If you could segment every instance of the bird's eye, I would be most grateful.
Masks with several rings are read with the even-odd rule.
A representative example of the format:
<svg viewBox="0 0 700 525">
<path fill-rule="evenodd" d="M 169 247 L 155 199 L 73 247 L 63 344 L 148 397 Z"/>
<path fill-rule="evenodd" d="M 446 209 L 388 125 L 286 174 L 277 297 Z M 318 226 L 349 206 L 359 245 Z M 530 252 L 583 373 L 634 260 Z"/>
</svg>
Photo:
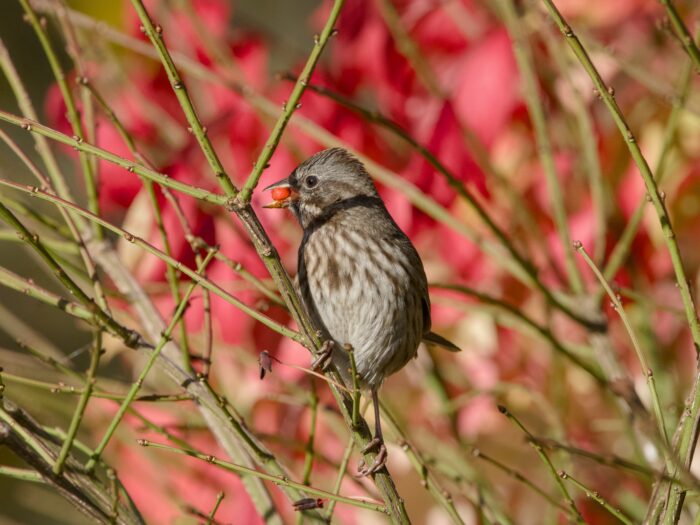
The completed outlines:
<svg viewBox="0 0 700 525">
<path fill-rule="evenodd" d="M 310 175 L 305 180 L 305 184 L 308 188 L 312 188 L 316 186 L 318 182 L 318 178 L 316 176 Z"/>
</svg>

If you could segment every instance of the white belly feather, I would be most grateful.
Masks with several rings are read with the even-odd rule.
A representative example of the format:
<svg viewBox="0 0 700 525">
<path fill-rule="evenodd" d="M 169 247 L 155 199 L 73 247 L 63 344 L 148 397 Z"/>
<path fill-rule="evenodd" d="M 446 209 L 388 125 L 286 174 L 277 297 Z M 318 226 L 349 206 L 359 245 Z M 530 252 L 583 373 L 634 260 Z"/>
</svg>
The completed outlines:
<svg viewBox="0 0 700 525">
<path fill-rule="evenodd" d="M 415 274 L 396 261 L 401 255 L 397 246 L 378 244 L 382 239 L 363 239 L 354 231 L 344 231 L 341 237 L 336 229 L 324 227 L 315 232 L 309 240 L 305 252 L 305 261 L 308 271 L 309 292 L 319 319 L 338 346 L 334 352 L 334 362 L 346 379 L 349 362 L 341 345 L 349 344 L 353 347 L 357 369 L 363 383 L 370 387 L 379 385 L 385 377 L 402 368 L 415 354 L 423 332 L 420 287 Z M 323 253 L 318 272 L 310 272 L 309 254 Z M 327 250 L 331 245 L 329 236 L 333 236 L 334 251 Z"/>
</svg>

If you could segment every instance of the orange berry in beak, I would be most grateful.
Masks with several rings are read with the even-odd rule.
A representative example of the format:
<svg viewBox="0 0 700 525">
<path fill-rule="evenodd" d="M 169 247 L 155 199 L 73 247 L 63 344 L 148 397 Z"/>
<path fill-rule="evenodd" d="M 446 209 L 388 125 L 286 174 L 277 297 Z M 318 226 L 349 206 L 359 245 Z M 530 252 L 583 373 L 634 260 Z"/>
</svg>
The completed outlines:
<svg viewBox="0 0 700 525">
<path fill-rule="evenodd" d="M 272 198 L 276 201 L 282 201 L 288 198 L 291 194 L 291 190 L 287 187 L 281 187 L 277 188 L 273 188 L 271 194 Z"/>
</svg>

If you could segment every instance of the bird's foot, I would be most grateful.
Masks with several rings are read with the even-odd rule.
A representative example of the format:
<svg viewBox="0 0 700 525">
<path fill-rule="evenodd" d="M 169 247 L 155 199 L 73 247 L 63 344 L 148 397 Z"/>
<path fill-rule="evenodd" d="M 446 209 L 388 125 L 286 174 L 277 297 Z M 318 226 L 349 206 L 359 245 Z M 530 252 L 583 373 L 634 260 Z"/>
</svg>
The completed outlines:
<svg viewBox="0 0 700 525">
<path fill-rule="evenodd" d="M 360 451 L 364 454 L 372 450 L 377 449 L 377 453 L 372 464 L 368 466 L 362 458 L 360 461 L 358 467 L 358 473 L 357 477 L 360 478 L 375 474 L 375 473 L 385 467 L 387 461 L 388 455 L 387 449 L 382 439 L 378 437 L 375 437 Z"/>
<path fill-rule="evenodd" d="M 316 357 L 311 365 L 311 370 L 325 370 L 329 363 L 331 358 L 334 345 L 334 341 L 330 340 L 325 340 L 321 348 L 318 352 Z"/>
</svg>

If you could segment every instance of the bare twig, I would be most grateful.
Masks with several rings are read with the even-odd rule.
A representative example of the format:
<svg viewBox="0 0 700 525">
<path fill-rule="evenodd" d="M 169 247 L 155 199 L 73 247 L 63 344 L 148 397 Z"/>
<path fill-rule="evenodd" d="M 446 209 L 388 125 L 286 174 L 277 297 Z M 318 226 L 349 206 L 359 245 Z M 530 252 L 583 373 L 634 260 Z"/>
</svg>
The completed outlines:
<svg viewBox="0 0 700 525">
<path fill-rule="evenodd" d="M 562 479 L 570 481 L 574 485 L 585 493 L 590 498 L 594 500 L 620 521 L 626 525 L 633 525 L 633 522 L 618 509 L 614 507 L 596 491 L 590 489 L 567 473 L 562 471 L 559 474 Z"/>
<path fill-rule="evenodd" d="M 519 428 L 526 436 L 529 442 L 547 468 L 547 470 L 561 493 L 568 506 L 567 513 L 578 523 L 585 523 L 573 499 L 561 480 L 560 476 L 549 457 L 541 446 L 532 440 L 533 436 L 521 422 L 503 405 L 499 405 L 498 409 L 503 414 Z"/>
<path fill-rule="evenodd" d="M 700 50 L 678 12 L 672 0 L 659 0 L 664 7 L 669 18 L 674 31 L 681 42 L 685 50 L 691 59 L 697 72 L 700 73 Z"/>
<path fill-rule="evenodd" d="M 280 486 L 287 486 L 303 490 L 308 493 L 314 495 L 344 503 L 350 505 L 386 514 L 388 514 L 387 508 L 378 503 L 359 498 L 342 496 L 302 484 L 280 476 L 275 476 L 267 474 L 225 461 L 219 459 L 211 455 L 207 455 L 193 450 L 189 450 L 181 449 L 162 444 L 152 442 L 141 438 L 138 442 L 142 446 L 165 450 L 179 454 L 190 456 L 207 462 L 213 464 L 230 471 L 270 481 Z"/>
</svg>

